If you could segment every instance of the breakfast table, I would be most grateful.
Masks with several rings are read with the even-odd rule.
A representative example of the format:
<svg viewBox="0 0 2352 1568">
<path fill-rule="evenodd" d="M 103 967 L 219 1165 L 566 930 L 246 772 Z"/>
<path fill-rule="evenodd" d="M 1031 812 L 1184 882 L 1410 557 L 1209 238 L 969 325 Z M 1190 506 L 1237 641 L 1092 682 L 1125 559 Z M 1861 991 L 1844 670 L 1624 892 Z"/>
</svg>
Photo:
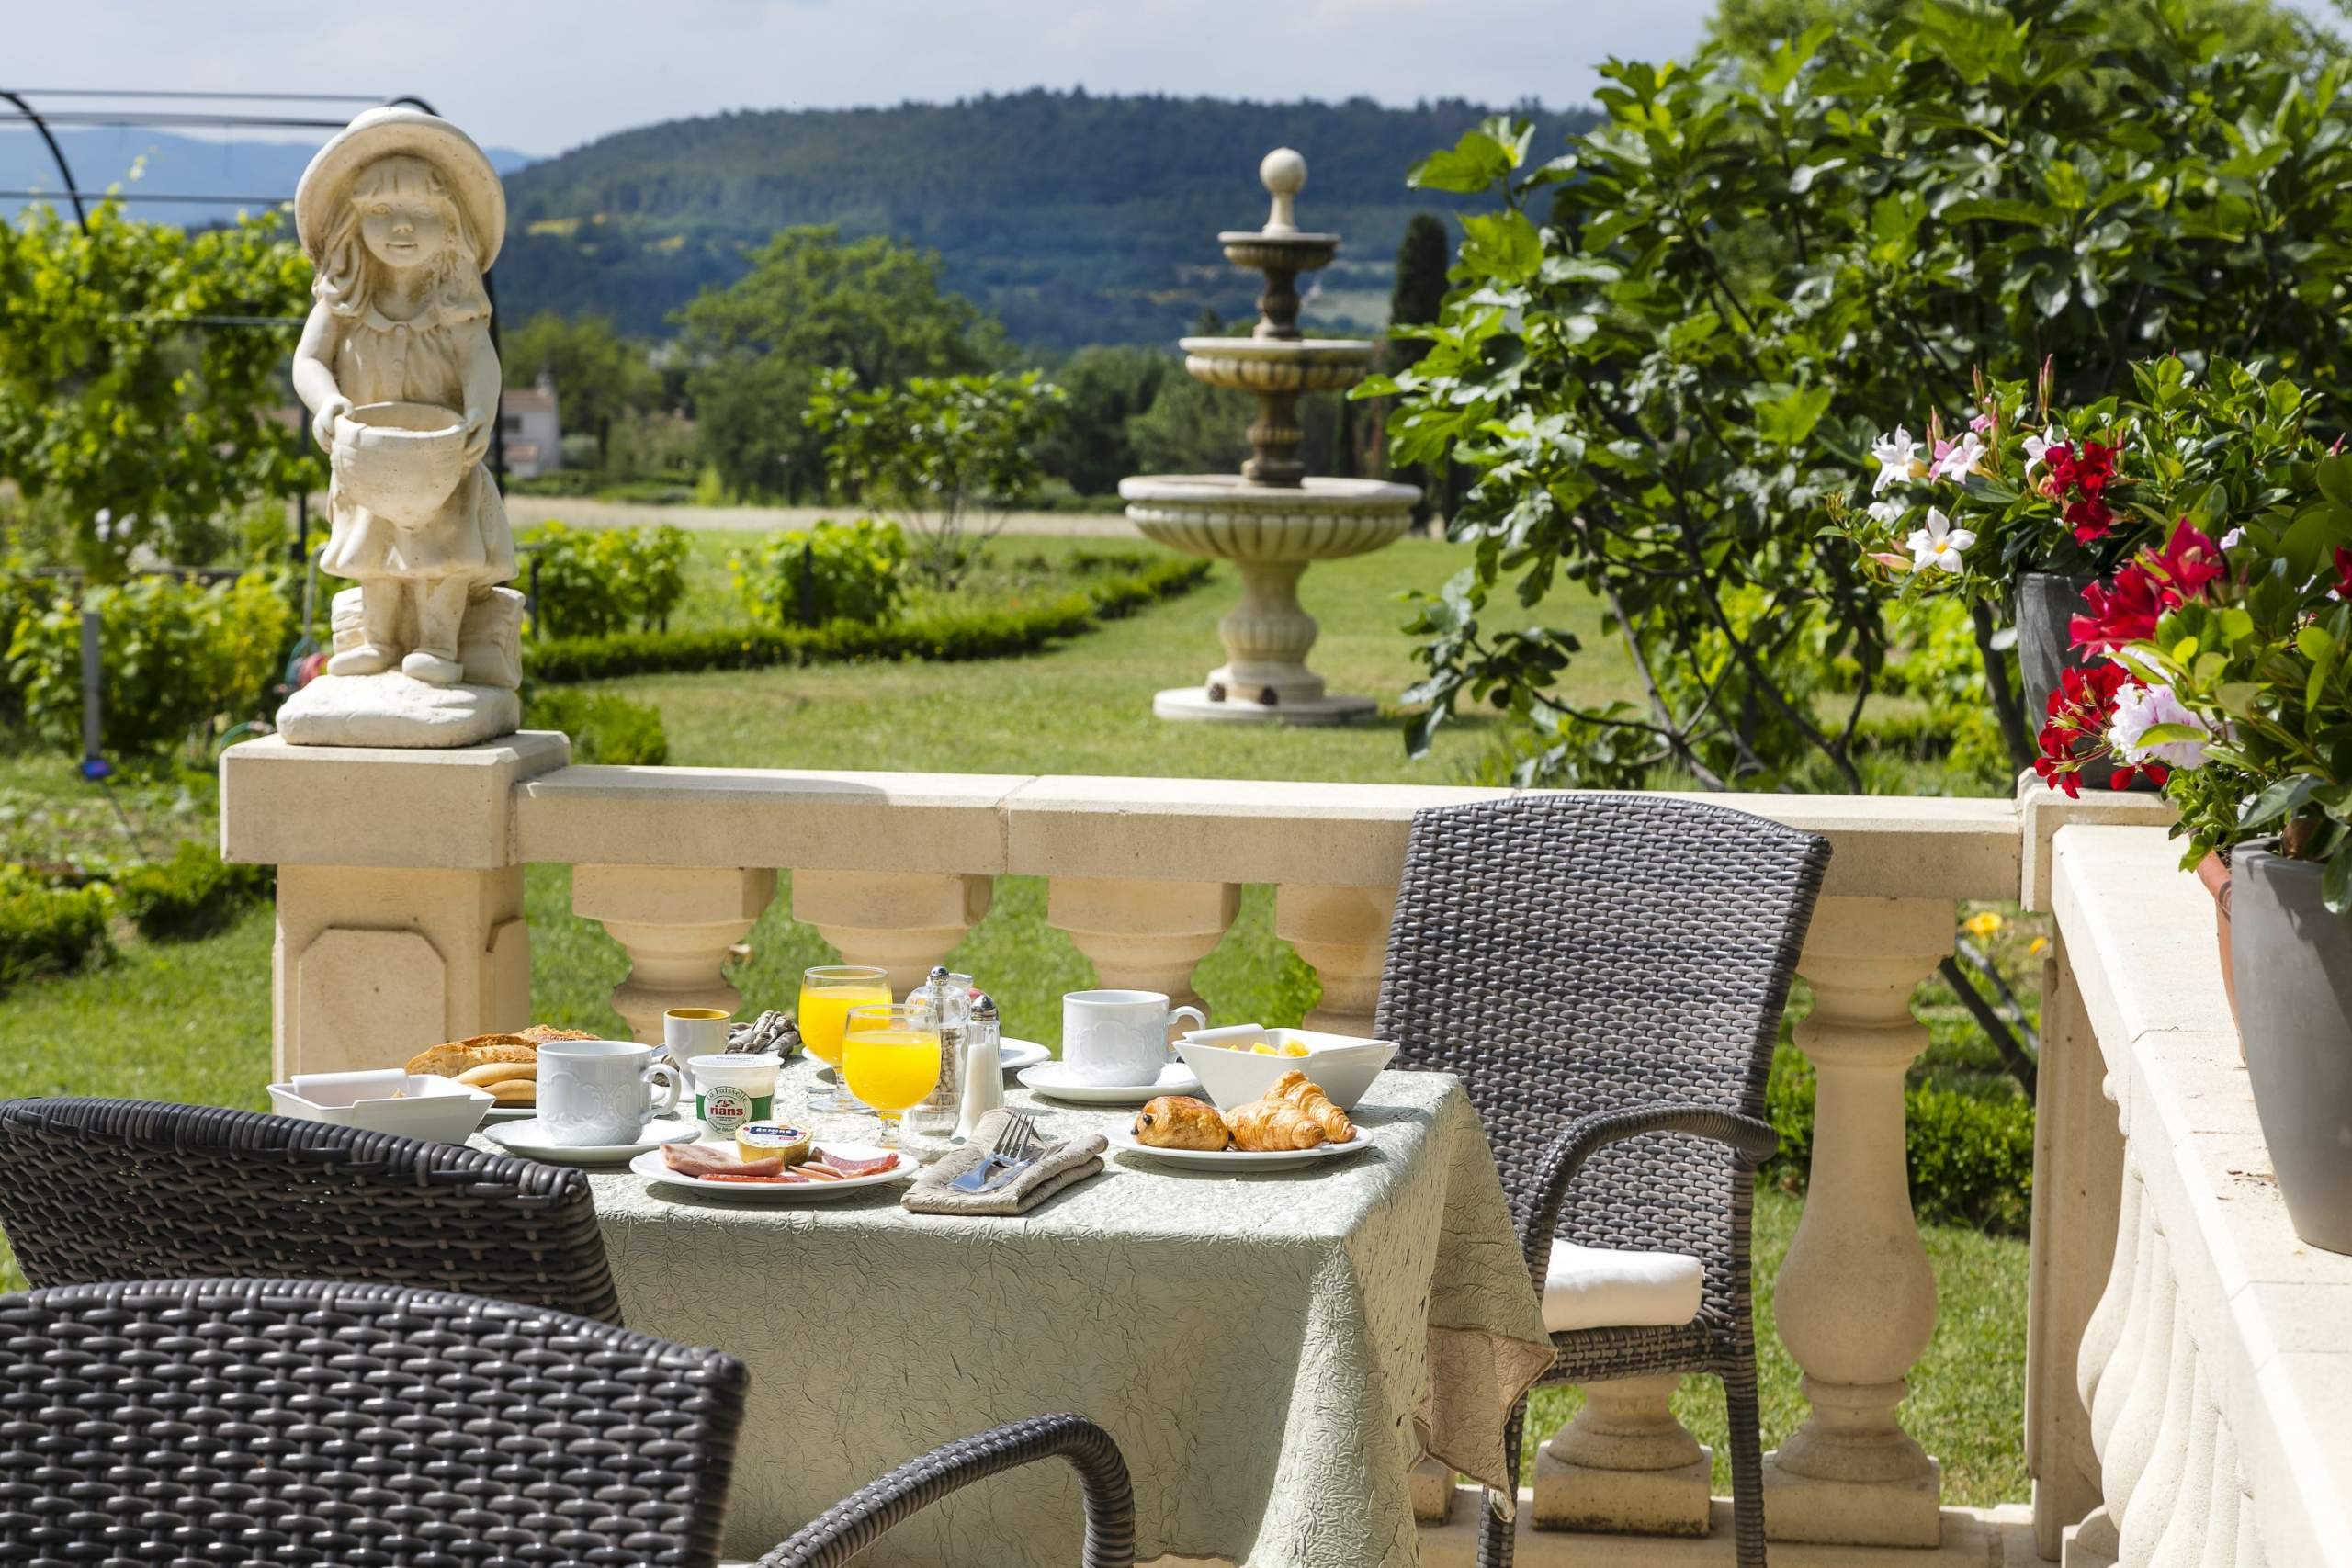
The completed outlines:
<svg viewBox="0 0 2352 1568">
<path fill-rule="evenodd" d="M 1553 1356 L 1487 1141 L 1458 1080 L 1445 1074 L 1384 1072 L 1354 1115 L 1372 1146 L 1308 1170 L 1242 1176 L 1178 1169 L 1113 1153 L 1102 1176 L 1064 1190 L 1021 1217 L 912 1214 L 900 1208 L 901 1185 L 789 1204 L 709 1197 L 616 1169 L 593 1177 L 605 1242 L 630 1326 L 744 1357 L 753 1375 L 728 1506 L 727 1553 L 752 1557 L 839 1498 L 935 1444 L 1016 1418 L 1065 1409 L 1092 1416 L 1116 1437 L 1135 1479 L 1140 1556 L 1220 1557 L 1248 1568 L 1360 1568 L 1419 1562 L 1408 1472 L 1425 1450 L 1476 1478 L 1500 1483 L 1508 1412 Z M 1078 1561 L 1081 1521 L 1075 1482 L 1063 1466 L 1032 1466 L 961 1492 L 891 1532 L 862 1562 L 1068 1566 Z M 775 1111 L 828 1137 L 871 1141 L 871 1118 L 808 1116 L 813 1063 L 786 1068 Z M 1134 1111 L 1050 1104 L 1015 1088 L 1007 1096 L 1054 1138 L 1124 1126 Z"/>
</svg>

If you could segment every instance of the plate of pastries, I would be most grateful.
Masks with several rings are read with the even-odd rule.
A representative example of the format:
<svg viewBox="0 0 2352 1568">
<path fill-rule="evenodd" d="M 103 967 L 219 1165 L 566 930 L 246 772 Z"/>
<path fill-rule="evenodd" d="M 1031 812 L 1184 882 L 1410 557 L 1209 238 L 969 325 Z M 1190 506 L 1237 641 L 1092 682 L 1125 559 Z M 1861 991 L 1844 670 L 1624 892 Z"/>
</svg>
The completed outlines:
<svg viewBox="0 0 2352 1568">
<path fill-rule="evenodd" d="M 407 1072 L 449 1077 L 489 1092 L 494 1100 L 486 1120 L 508 1120 L 537 1115 L 537 1055 L 540 1045 L 548 1042 L 602 1038 L 593 1032 L 535 1025 L 516 1032 L 481 1035 L 436 1045 L 413 1057 L 405 1064 Z"/>
<path fill-rule="evenodd" d="M 1109 1132 L 1108 1142 L 1123 1153 L 1176 1165 L 1236 1172 L 1292 1169 L 1355 1154 L 1372 1144 L 1370 1131 L 1357 1126 L 1304 1072 L 1294 1068 L 1279 1077 L 1261 1098 L 1222 1112 L 1207 1101 L 1188 1097 L 1160 1096 L 1144 1105 L 1128 1128 Z"/>
</svg>

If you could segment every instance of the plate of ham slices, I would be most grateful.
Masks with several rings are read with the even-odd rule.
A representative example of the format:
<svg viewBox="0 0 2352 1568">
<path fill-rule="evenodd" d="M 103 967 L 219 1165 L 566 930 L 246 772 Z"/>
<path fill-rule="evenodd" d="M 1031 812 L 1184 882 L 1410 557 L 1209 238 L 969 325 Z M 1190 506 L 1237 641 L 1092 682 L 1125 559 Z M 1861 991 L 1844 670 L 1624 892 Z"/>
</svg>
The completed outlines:
<svg viewBox="0 0 2352 1568">
<path fill-rule="evenodd" d="M 729 1199 L 790 1203 L 828 1200 L 847 1193 L 905 1181 L 916 1173 L 920 1164 L 900 1151 L 852 1143 L 827 1143 L 815 1145 L 806 1162 L 786 1166 L 782 1155 L 747 1160 L 733 1144 L 672 1144 L 644 1153 L 630 1160 L 628 1168 L 653 1182 Z"/>
</svg>

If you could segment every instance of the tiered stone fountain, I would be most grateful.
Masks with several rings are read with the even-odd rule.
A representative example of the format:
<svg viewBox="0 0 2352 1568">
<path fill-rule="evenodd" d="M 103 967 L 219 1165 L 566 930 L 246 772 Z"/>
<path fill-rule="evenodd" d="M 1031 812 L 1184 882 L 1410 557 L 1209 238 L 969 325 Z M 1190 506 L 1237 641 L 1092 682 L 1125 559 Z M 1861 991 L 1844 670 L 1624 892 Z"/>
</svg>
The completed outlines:
<svg viewBox="0 0 2352 1568">
<path fill-rule="evenodd" d="M 1254 393 L 1261 408 L 1248 433 L 1254 451 L 1237 475 L 1147 476 L 1121 481 L 1127 516 L 1148 537 L 1182 551 L 1235 561 L 1243 578 L 1242 602 L 1218 624 L 1227 658 L 1202 684 L 1159 692 L 1154 712 L 1167 719 L 1333 724 L 1371 716 L 1377 708 L 1373 698 L 1332 694 L 1304 661 L 1319 630 L 1298 599 L 1297 583 L 1309 563 L 1368 552 L 1392 543 L 1409 529 L 1419 489 L 1385 481 L 1305 476 L 1296 401 L 1304 392 L 1343 390 L 1363 378 L 1377 347 L 1372 341 L 1304 340 L 1298 329 L 1296 275 L 1328 265 L 1340 248 L 1339 235 L 1299 231 L 1293 204 L 1306 179 L 1306 160 L 1286 147 L 1267 154 L 1259 170 L 1273 203 L 1263 229 L 1218 235 L 1228 261 L 1266 275 L 1258 323 L 1250 338 L 1200 337 L 1181 339 L 1187 373 L 1206 384 Z"/>
</svg>

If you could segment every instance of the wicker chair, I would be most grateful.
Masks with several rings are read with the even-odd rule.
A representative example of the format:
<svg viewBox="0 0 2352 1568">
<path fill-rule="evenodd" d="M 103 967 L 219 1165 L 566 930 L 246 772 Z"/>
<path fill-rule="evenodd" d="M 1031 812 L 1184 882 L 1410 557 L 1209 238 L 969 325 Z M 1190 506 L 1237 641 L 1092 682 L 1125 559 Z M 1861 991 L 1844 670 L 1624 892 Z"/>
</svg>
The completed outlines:
<svg viewBox="0 0 2352 1568">
<path fill-rule="evenodd" d="M 1761 1568 L 1766 1560 L 1750 1275 L 1751 1175 L 1777 1143 L 1764 1114 L 1764 1089 L 1781 1012 L 1830 854 L 1826 840 L 1736 810 L 1673 798 L 1562 793 L 1415 814 L 1379 995 L 1377 1032 L 1400 1043 L 1399 1065 L 1459 1073 L 1487 1133 L 1538 1290 L 1544 1284 L 1555 1236 L 1589 1247 L 1696 1256 L 1703 1268 L 1697 1315 L 1667 1326 L 1583 1328 L 1553 1336 L 1558 1357 L 1545 1382 L 1699 1371 L 1721 1377 L 1728 1402 L 1739 1564 Z M 1506 1568 L 1511 1558 L 1511 1527 L 1489 1514 L 1480 1543 L 1481 1568 Z M 1513 1413 L 1508 1442 L 1514 1485 L 1525 1404 Z"/>
<path fill-rule="evenodd" d="M 714 1564 L 748 1378 L 741 1361 L 560 1312 L 469 1296 L 384 1285 L 218 1279 L 70 1286 L 0 1297 L 0 1423 L 11 1459 L 0 1464 L 0 1561 L 22 1568 L 137 1562 L 286 1565 L 435 1562 L 492 1568 Z M 937 1450 L 845 1500 L 760 1560 L 763 1568 L 834 1568 L 921 1507 L 970 1483 L 1040 1459 L 1061 1457 L 1079 1471 L 1086 1512 L 1085 1568 L 1133 1568 L 1132 1495 L 1116 1444 L 1083 1416 L 1054 1416 L 1013 1424 Z"/>
<path fill-rule="evenodd" d="M 449 1289 L 568 1312 L 617 1325 L 622 1319 L 585 1173 L 458 1146 L 233 1110 L 153 1102 L 59 1098 L 0 1102 L 0 1224 L 29 1282 L 41 1287 L 122 1279 L 213 1276 L 327 1279 Z"/>
</svg>

